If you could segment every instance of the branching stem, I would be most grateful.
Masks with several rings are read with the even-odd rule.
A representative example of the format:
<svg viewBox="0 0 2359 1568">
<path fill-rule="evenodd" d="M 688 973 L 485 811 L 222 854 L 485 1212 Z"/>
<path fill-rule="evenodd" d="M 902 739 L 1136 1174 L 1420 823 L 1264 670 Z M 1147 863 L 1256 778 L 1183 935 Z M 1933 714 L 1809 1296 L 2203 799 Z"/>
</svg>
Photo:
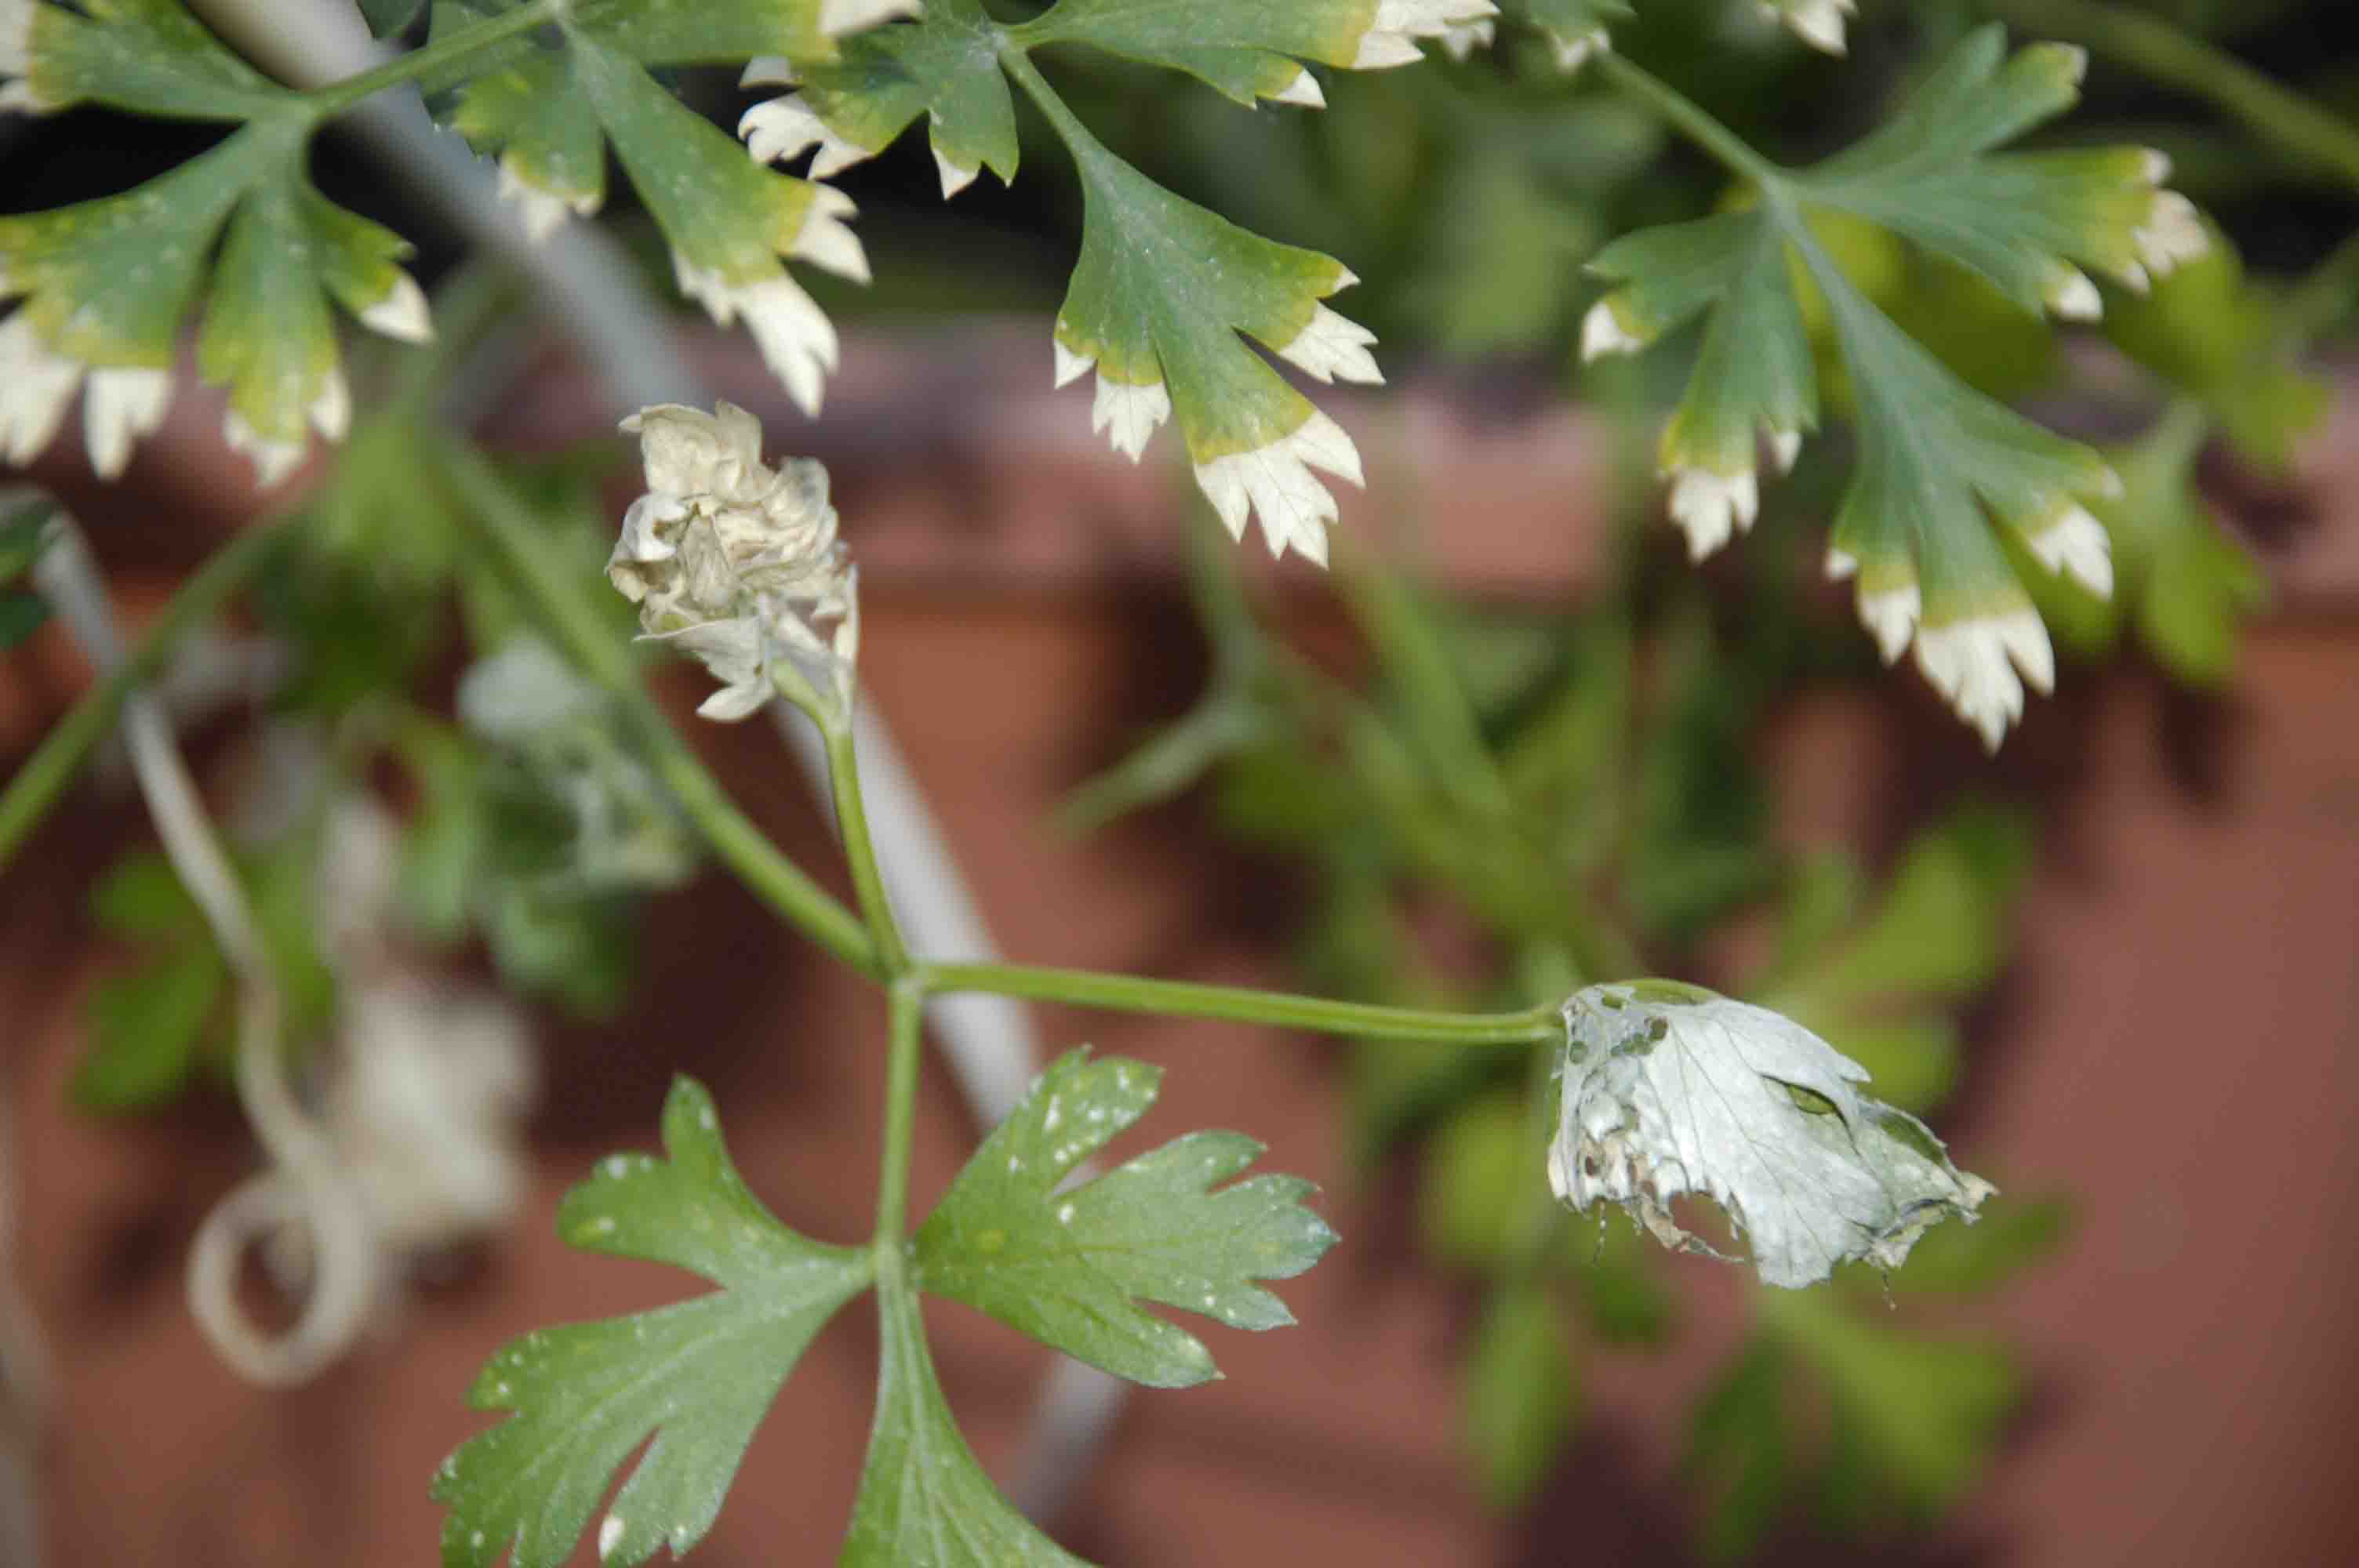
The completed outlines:
<svg viewBox="0 0 2359 1568">
<path fill-rule="evenodd" d="M 1737 135 L 1675 89 L 1615 51 L 1600 54 L 1593 67 L 1623 91 L 1650 106 L 1695 144 L 1736 174 L 1767 188 L 1778 185 L 1784 172 Z"/>
<path fill-rule="evenodd" d="M 647 695 L 624 643 L 599 618 L 575 583 L 550 563 L 530 517 L 484 458 L 463 443 L 444 443 L 439 460 L 503 570 L 563 652 L 580 669 L 620 700 L 656 770 L 716 855 L 791 925 L 850 967 L 875 978 L 886 978 L 876 947 L 863 923 L 784 855 L 735 806 Z"/>
<path fill-rule="evenodd" d="M 1561 1038 L 1562 1021 L 1553 1002 L 1513 1012 L 1486 1014 L 1443 1011 L 1359 1003 L 1236 987 L 1147 979 L 1104 972 L 1016 965 L 920 964 L 915 973 L 928 992 L 981 991 L 1113 1011 L 1254 1022 L 1332 1034 L 1462 1046 L 1545 1043 Z"/>
</svg>

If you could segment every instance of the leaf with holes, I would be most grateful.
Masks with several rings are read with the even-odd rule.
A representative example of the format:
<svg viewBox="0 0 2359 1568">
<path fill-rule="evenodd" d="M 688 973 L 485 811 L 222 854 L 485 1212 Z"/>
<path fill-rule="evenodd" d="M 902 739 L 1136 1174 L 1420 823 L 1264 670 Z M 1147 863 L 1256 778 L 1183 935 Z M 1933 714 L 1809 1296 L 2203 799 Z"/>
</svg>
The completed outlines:
<svg viewBox="0 0 2359 1568">
<path fill-rule="evenodd" d="M 1758 508 L 1756 446 L 1764 437 L 1782 469 L 1819 419 L 1819 395 L 1803 326 L 1806 303 L 1831 321 L 1857 404 L 1859 460 L 1830 538 L 1829 574 L 1856 580 L 1858 610 L 1889 663 L 1914 643 L 1919 667 L 1994 750 L 2023 708 L 2025 682 L 2043 691 L 2053 682 L 2053 646 L 1996 529 L 2017 535 L 2040 565 L 2109 593 L 2113 578 L 2105 533 L 2086 504 L 2119 486 L 2104 458 L 1973 390 L 1900 329 L 1845 275 L 1813 225 L 1831 212 L 1880 226 L 1974 274 L 2028 311 L 2093 319 L 2104 302 L 2085 266 L 2136 290 L 2204 249 L 2206 232 L 2185 198 L 2161 188 L 2168 161 L 2140 148 L 1995 151 L 2075 102 L 2083 59 L 2076 49 L 2040 44 L 2009 56 L 1996 27 L 1969 36 L 1886 126 L 1849 150 L 1802 171 L 1762 168 L 1751 208 L 1630 235 L 1598 254 L 1591 269 L 1617 284 L 1583 324 L 1584 355 L 1635 351 L 1699 315 L 1706 323 L 1689 386 L 1663 435 L 1658 463 L 1672 484 L 1670 511 L 1700 558 L 1752 524 Z"/>
<path fill-rule="evenodd" d="M 1160 1087 L 1159 1069 L 1114 1057 L 1093 1063 L 1085 1047 L 1067 1054 L 1037 1080 L 1017 1109 L 986 1140 L 917 1236 L 916 1257 L 921 1288 L 971 1306 L 1082 1360 L 1151 1387 L 1185 1387 L 1219 1375 L 1201 1342 L 1136 1303 L 1150 1302 L 1210 1315 L 1231 1327 L 1263 1331 L 1294 1322 L 1282 1302 L 1253 1281 L 1290 1278 L 1309 1269 L 1337 1240 L 1332 1229 L 1300 1202 L 1315 1189 L 1301 1178 L 1265 1174 L 1215 1188 L 1245 1170 L 1263 1152 L 1260 1144 L 1236 1132 L 1205 1131 L 1184 1136 L 1067 1191 L 1058 1188 L 1090 1155 L 1145 1113 Z"/>
<path fill-rule="evenodd" d="M 566 1197 L 558 1223 L 567 1242 L 585 1249 L 672 1264 L 723 1287 L 704 1296 L 631 1316 L 533 1331 L 501 1348 L 469 1393 L 473 1406 L 516 1413 L 462 1445 L 437 1473 L 432 1494 L 451 1508 L 442 1530 L 442 1562 L 451 1568 L 485 1568 L 512 1549 L 512 1568 L 550 1568 L 569 1557 L 616 1472 L 644 1443 L 647 1447 L 598 1529 L 601 1562 L 635 1565 L 663 1546 L 684 1554 L 709 1531 L 756 1428 L 806 1346 L 836 1309 L 868 1284 L 873 1265 L 867 1253 L 824 1246 L 785 1227 L 746 1190 L 729 1159 L 708 1093 L 691 1079 L 678 1079 L 662 1120 L 667 1159 L 615 1154 Z"/>
</svg>

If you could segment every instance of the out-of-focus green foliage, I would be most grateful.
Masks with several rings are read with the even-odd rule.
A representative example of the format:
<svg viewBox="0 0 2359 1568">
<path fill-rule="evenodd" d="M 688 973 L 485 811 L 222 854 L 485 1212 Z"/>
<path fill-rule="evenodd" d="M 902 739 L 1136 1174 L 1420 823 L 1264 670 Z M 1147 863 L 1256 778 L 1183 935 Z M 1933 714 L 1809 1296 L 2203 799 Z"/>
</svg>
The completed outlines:
<svg viewBox="0 0 2359 1568">
<path fill-rule="evenodd" d="M 1962 1070 L 1958 1011 L 1984 992 L 2006 962 L 2013 903 L 2030 858 L 2031 826 L 2019 811 L 1964 802 L 1928 825 L 1879 871 L 1840 850 L 1798 855 L 1773 836 L 1775 793 L 1758 761 L 1759 729 L 1783 690 L 1845 669 L 1832 631 L 1804 613 L 1726 613 L 1688 576 L 1662 576 L 1636 550 L 1623 552 L 1601 600 L 1575 616 L 1473 614 L 1440 602 L 1357 557 L 1338 568 L 1367 665 L 1366 679 L 1338 677 L 1262 630 L 1222 554 L 1199 554 L 1198 598 L 1214 653 L 1212 682 L 1198 707 L 1080 793 L 1091 822 L 1178 793 L 1201 778 L 1214 818 L 1240 840 L 1296 865 L 1305 881 L 1300 957 L 1312 984 L 1364 1000 L 1456 1007 L 1570 992 L 1584 975 L 1658 971 L 1657 954 L 1707 951 L 1733 919 L 1767 917 L 1769 948 L 1733 989 L 1799 1018 L 1873 1070 L 1877 1096 L 1919 1109 L 1939 1105 Z M 1501 1507 L 1532 1498 L 1578 1422 L 1575 1366 L 1608 1347 L 1653 1345 L 1673 1328 L 1660 1252 L 1626 1226 L 1578 1226 L 1550 1200 L 1541 1164 L 1556 1095 L 1545 1065 L 1519 1049 L 1443 1052 L 1369 1042 L 1350 1053 L 1357 1146 L 1371 1163 L 1416 1143 L 1418 1234 L 1426 1254 L 1465 1277 L 1479 1300 L 1466 1352 L 1465 1424 L 1476 1484 Z M 1988 1458 L 2012 1380 L 1998 1352 L 1957 1350 L 1840 1316 L 1765 1325 L 1698 1409 L 1696 1473 L 1707 1508 L 1700 1545 L 1713 1557 L 1735 1556 L 1777 1527 L 1800 1474 L 1853 1502 L 1834 1518 L 1850 1525 L 1941 1505 Z M 1891 1281 L 1900 1297 L 1987 1291 L 2055 1245 L 2059 1209 L 2002 1205 L 1986 1226 L 1955 1227 Z M 1813 1400 L 1843 1412 L 1833 1427 L 1799 1419 Z M 1906 1383 L 1910 1367 L 1934 1379 L 1920 1398 Z M 1829 1449 L 1810 1433 L 1866 1434 Z"/>
</svg>

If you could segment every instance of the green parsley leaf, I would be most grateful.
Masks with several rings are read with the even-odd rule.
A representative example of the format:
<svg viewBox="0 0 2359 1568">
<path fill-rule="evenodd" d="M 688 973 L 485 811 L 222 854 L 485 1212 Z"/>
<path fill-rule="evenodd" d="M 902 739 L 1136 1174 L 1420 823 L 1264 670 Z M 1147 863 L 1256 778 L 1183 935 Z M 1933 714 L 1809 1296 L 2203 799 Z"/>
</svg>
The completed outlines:
<svg viewBox="0 0 2359 1568">
<path fill-rule="evenodd" d="M 92 993 L 89 1012 L 91 1044 L 76 1065 L 70 1089 L 75 1104 L 87 1111 L 114 1114 L 153 1108 L 176 1098 L 187 1085 L 203 1042 L 217 1016 L 230 981 L 225 964 L 211 944 L 192 944 L 173 949 L 153 964 L 102 982 Z"/>
<path fill-rule="evenodd" d="M 1358 280 L 1333 258 L 1258 237 L 1158 186 L 1097 141 L 1035 74 L 1024 78 L 1074 155 L 1085 197 L 1082 250 L 1055 329 L 1058 384 L 1097 371 L 1093 426 L 1136 460 L 1158 426 L 1176 414 L 1198 481 L 1234 538 L 1256 514 L 1273 556 L 1291 546 L 1317 563 L 1326 561 L 1325 525 L 1338 515 L 1334 498 L 1312 474 L 1312 467 L 1363 483 L 1359 454 L 1348 436 L 1242 341 L 1247 335 L 1321 381 L 1380 382 L 1368 332 L 1320 302 Z"/>
<path fill-rule="evenodd" d="M 839 1559 L 840 1568 L 1089 1568 L 1048 1540 L 1006 1500 L 981 1468 L 956 1426 L 935 1375 L 916 1294 L 897 1279 L 880 1281 L 881 1361 L 877 1401 L 868 1453 L 847 1539 Z"/>
<path fill-rule="evenodd" d="M 598 1530 L 601 1563 L 636 1565 L 663 1545 L 683 1554 L 707 1534 L 755 1430 L 805 1346 L 834 1311 L 868 1283 L 873 1264 L 865 1252 L 821 1245 L 784 1227 L 746 1190 L 728 1158 L 709 1094 L 690 1078 L 676 1079 L 662 1118 L 667 1160 L 614 1154 L 568 1196 L 558 1217 L 560 1233 L 573 1247 L 686 1268 L 723 1288 L 702 1297 L 630 1316 L 530 1332 L 496 1352 L 469 1393 L 472 1406 L 516 1413 L 459 1447 L 437 1474 L 432 1495 L 451 1507 L 441 1537 L 447 1568 L 484 1568 L 513 1547 L 512 1568 L 552 1568 L 569 1556 L 615 1473 L 643 1444 L 648 1444 Z"/>
<path fill-rule="evenodd" d="M 426 0 L 360 0 L 360 7 L 374 37 L 386 38 L 405 32 L 425 8 Z"/>
<path fill-rule="evenodd" d="M 1024 44 L 1083 43 L 1119 56 L 1186 72 L 1249 108 L 1264 99 L 1318 107 L 1325 103 L 1321 88 L 1299 61 L 1310 60 L 1343 69 L 1380 69 L 1414 63 L 1422 59 L 1417 39 L 1449 37 L 1453 28 L 1478 23 L 1496 11 L 1491 0 L 1295 0 L 1280 6 L 1259 0 L 1212 0 L 1180 8 L 1159 0 L 1063 0 L 1045 16 L 1012 32 Z"/>
<path fill-rule="evenodd" d="M 917 1236 L 918 1281 L 931 1293 L 963 1303 L 1078 1358 L 1150 1387 L 1188 1387 L 1217 1377 L 1210 1352 L 1192 1336 L 1135 1304 L 1140 1299 L 1202 1314 L 1237 1329 L 1265 1330 L 1294 1322 L 1282 1301 L 1252 1281 L 1290 1278 L 1311 1267 L 1338 1238 L 1301 1200 L 1316 1189 L 1299 1177 L 1262 1175 L 1212 1190 L 1246 1169 L 1264 1150 L 1238 1132 L 1205 1131 L 1184 1136 L 1068 1191 L 1056 1190 L 1092 1153 L 1142 1116 L 1159 1090 L 1160 1069 L 1115 1057 L 1092 1064 L 1085 1046 L 1067 1054 L 1039 1076 L 1015 1112 L 987 1138 Z"/>
<path fill-rule="evenodd" d="M 199 365 L 208 380 L 230 386 L 225 438 L 253 458 L 266 485 L 282 480 L 300 458 L 310 428 L 339 440 L 349 424 L 350 400 L 328 302 L 334 300 L 375 331 L 414 342 L 431 335 L 423 295 L 397 263 L 410 249 L 397 235 L 331 202 L 310 185 L 303 165 L 310 127 L 300 116 L 261 116 L 209 152 L 132 191 L 50 211 L 0 217 L 0 293 L 28 296 L 0 329 L 0 356 L 18 380 L 0 405 L 0 443 L 13 461 L 26 461 L 55 435 L 86 377 L 85 438 L 93 467 L 108 478 L 121 473 L 135 440 L 159 424 L 171 394 L 171 369 L 182 322 L 206 287 L 207 263 L 223 232 L 199 341 Z"/>
<path fill-rule="evenodd" d="M 1794 264 L 1831 319 L 1857 407 L 1859 461 L 1830 539 L 1829 574 L 1857 580 L 1858 609 L 1889 663 L 1914 643 L 1919 668 L 1994 750 L 2022 708 L 2025 681 L 2043 691 L 2053 683 L 2053 645 L 1992 524 L 2017 535 L 2040 564 L 2109 593 L 2113 576 L 2104 531 L 2083 503 L 2118 491 L 2119 482 L 2098 452 L 2053 435 L 1965 384 L 1885 315 L 1837 265 L 1812 221 L 1831 211 L 1869 222 L 1977 275 L 2027 310 L 2093 319 L 2104 303 L 2084 265 L 2137 289 L 2203 251 L 2206 232 L 2186 199 L 2160 188 L 2168 161 L 2136 147 L 2006 154 L 1994 150 L 2072 104 L 2084 61 L 2078 50 L 2039 44 L 2006 57 L 2003 31 L 1992 26 L 1966 38 L 1889 124 L 1851 149 L 1806 170 L 1761 168 L 1753 208 L 1627 236 L 1597 255 L 1591 269 L 1621 284 L 1593 309 L 1582 331 L 1585 355 L 1636 351 L 1700 313 L 1707 325 L 1687 391 L 1662 438 L 1659 466 L 1674 481 L 1669 509 L 1700 559 L 1751 524 L 1759 507 L 1755 443 L 1765 436 L 1782 468 L 1819 420 L 1819 398 Z"/>
<path fill-rule="evenodd" d="M 20 79 L 0 90 L 0 109 L 48 114 L 82 103 L 166 117 L 241 122 L 284 110 L 299 96 L 256 72 L 191 15 L 181 0 L 103 0 L 76 10 L 38 0 L 13 0 L 7 8 L 19 14 L 24 52 Z"/>
<path fill-rule="evenodd" d="M 1506 0 L 1506 12 L 1541 30 L 1551 47 L 1559 69 L 1567 71 L 1576 70 L 1598 51 L 1612 48 L 1609 28 L 1633 18 L 1635 13 L 1625 0 Z"/>
<path fill-rule="evenodd" d="M 849 199 L 829 187 L 777 173 L 749 159 L 728 135 L 686 106 L 649 74 L 649 68 L 786 49 L 795 60 L 833 58 L 822 15 L 837 9 L 818 0 L 738 0 L 718 6 L 664 0 L 658 4 L 587 11 L 564 22 L 559 40 L 496 52 L 492 66 L 460 87 L 447 119 L 481 153 L 498 156 L 503 192 L 517 203 L 527 234 L 542 238 L 571 213 L 587 217 L 605 200 L 603 144 L 608 141 L 669 246 L 679 287 L 724 326 L 744 315 L 768 366 L 806 412 L 816 415 L 840 346 L 832 322 L 787 271 L 782 258 L 799 258 L 864 283 L 869 274 L 864 249 L 842 221 L 854 211 Z M 457 0 L 443 0 L 435 12 L 437 36 L 483 21 L 488 15 Z"/>
<path fill-rule="evenodd" d="M 758 161 L 789 159 L 815 145 L 820 149 L 810 167 L 811 178 L 823 178 L 884 150 L 921 114 L 926 115 L 945 200 L 962 189 L 987 165 L 1006 184 L 1016 177 L 1020 154 L 1013 103 L 997 55 L 1003 37 L 977 0 L 933 0 L 919 22 L 884 27 L 845 41 L 836 63 L 805 68 L 781 58 L 756 58 L 745 70 L 744 84 L 799 82 L 802 91 L 754 106 L 742 118 L 737 129 Z"/>
</svg>

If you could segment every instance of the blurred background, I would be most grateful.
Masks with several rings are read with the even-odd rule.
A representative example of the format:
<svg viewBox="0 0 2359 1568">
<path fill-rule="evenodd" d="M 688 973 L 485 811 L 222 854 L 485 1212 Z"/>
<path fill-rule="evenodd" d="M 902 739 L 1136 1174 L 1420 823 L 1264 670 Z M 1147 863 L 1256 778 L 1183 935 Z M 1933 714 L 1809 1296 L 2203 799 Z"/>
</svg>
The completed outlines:
<svg viewBox="0 0 2359 1568">
<path fill-rule="evenodd" d="M 1651 118 L 1593 82 L 1565 84 L 1509 39 L 1464 63 L 1329 78 L 1325 113 L 1245 112 L 1179 77 L 1075 56 L 1055 78 L 1084 121 L 1153 177 L 1257 232 L 1339 255 L 1365 281 L 1340 303 L 1382 336 L 1386 391 L 1329 398 L 1369 460 L 1328 579 L 1226 545 L 1165 439 L 1134 470 L 1087 433 L 1082 391 L 1049 392 L 1049 326 L 1078 244 L 1078 194 L 1055 143 L 1027 120 L 1024 178 L 943 204 L 914 138 L 847 174 L 875 285 L 814 287 L 847 339 L 823 419 L 797 416 L 746 342 L 679 315 L 680 346 L 788 451 L 825 460 L 863 579 L 863 674 L 1001 945 L 1024 959 L 1433 1005 L 1516 1006 L 1591 974 L 1672 973 L 1788 1011 L 1826 1034 L 2004 1190 L 1983 1225 L 1935 1233 L 1903 1271 L 1793 1297 L 1554 1212 L 1538 1175 L 1545 1063 L 1041 1010 L 1047 1048 L 1087 1041 L 1171 1069 L 1145 1137 L 1235 1125 L 1320 1184 L 1344 1246 L 1282 1292 L 1303 1326 L 1212 1340 L 1225 1382 L 1134 1398 L 1061 1481 L 1051 1533 L 1109 1566 L 1218 1561 L 2060 1563 L 2342 1561 L 2359 1541 L 2340 1422 L 2359 1388 L 2351 1296 L 2359 1087 L 2359 408 L 2347 395 L 2351 181 L 2100 57 L 2083 106 L 2043 138 L 2158 146 L 2220 232 L 2212 256 L 2063 336 L 1872 230 L 1828 235 L 1862 288 L 1970 381 L 2114 452 L 2129 492 L 2108 516 L 2123 588 L 2113 607 L 2049 590 L 2063 668 L 1993 761 L 1911 670 L 1886 671 L 1817 561 L 1850 462 L 1838 421 L 1735 547 L 1692 569 L 1652 480 L 1654 432 L 1687 370 L 1684 350 L 1581 368 L 1582 262 L 1607 238 L 1743 198 Z M 583 579 L 594 582 L 637 474 L 595 375 L 358 148 L 326 139 L 322 189 L 420 242 L 420 276 L 488 298 L 487 327 L 416 362 L 359 361 L 355 437 L 266 497 L 218 439 L 218 397 L 187 392 L 119 486 L 99 486 L 62 441 L 31 470 L 80 516 L 126 620 L 137 624 L 225 538 L 290 508 L 307 516 L 237 612 L 177 658 L 160 686 L 261 911 L 306 1039 L 349 1035 L 362 989 L 321 892 L 375 855 L 386 948 L 453 990 L 506 996 L 535 1090 L 479 1235 L 425 1248 L 363 1345 L 299 1390 L 250 1388 L 212 1356 L 182 1299 L 190 1238 L 257 1158 L 227 1086 L 227 973 L 164 863 L 121 759 L 103 754 L 0 891 L 0 1017 L 7 1020 L 11 1434 L 52 1563 L 419 1563 L 434 1552 L 433 1466 L 482 1423 L 462 1395 L 492 1350 L 525 1329 L 677 1300 L 683 1277 L 561 1248 L 555 1204 L 603 1152 L 647 1147 L 673 1072 L 711 1085 L 745 1179 L 788 1224 L 837 1240 L 868 1226 L 883 1074 L 876 1002 L 708 864 L 592 710 L 560 700 L 521 727 L 475 703 L 519 620 L 473 559 L 460 506 L 414 460 L 420 419 L 469 420 Z M 1845 62 L 1807 52 L 1741 5 L 1658 0 L 1618 43 L 1781 160 L 1806 162 L 1878 124 L 1942 46 L 1994 14 L 2037 35 L 2040 3 L 1865 5 Z M 787 1384 L 698 1563 L 828 1563 L 859 1470 L 876 1336 L 859 1311 L 832 1324 Z M 85 113 L 0 120 L 0 207 L 23 211 L 127 188 L 205 146 L 187 130 Z M 2331 0 L 2141 4 L 2344 118 L 2359 111 L 2359 54 Z M 1048 1353 L 960 1308 L 931 1315 L 950 1400 L 995 1476 L 1027 1474 Z M 756 723 L 693 737 L 740 801 L 797 860 L 840 887 L 828 827 L 774 731 Z M 90 678 L 55 625 L 31 628 L 0 662 L 0 748 L 13 772 Z M 978 1130 L 950 1076 L 929 1066 L 914 1189 L 921 1206 L 950 1180 Z M 670 301 L 660 243 L 625 209 L 609 220 Z M 667 706 L 685 718 L 703 677 L 647 661 Z M 723 75 L 681 87 L 724 121 L 745 102 Z"/>
</svg>

